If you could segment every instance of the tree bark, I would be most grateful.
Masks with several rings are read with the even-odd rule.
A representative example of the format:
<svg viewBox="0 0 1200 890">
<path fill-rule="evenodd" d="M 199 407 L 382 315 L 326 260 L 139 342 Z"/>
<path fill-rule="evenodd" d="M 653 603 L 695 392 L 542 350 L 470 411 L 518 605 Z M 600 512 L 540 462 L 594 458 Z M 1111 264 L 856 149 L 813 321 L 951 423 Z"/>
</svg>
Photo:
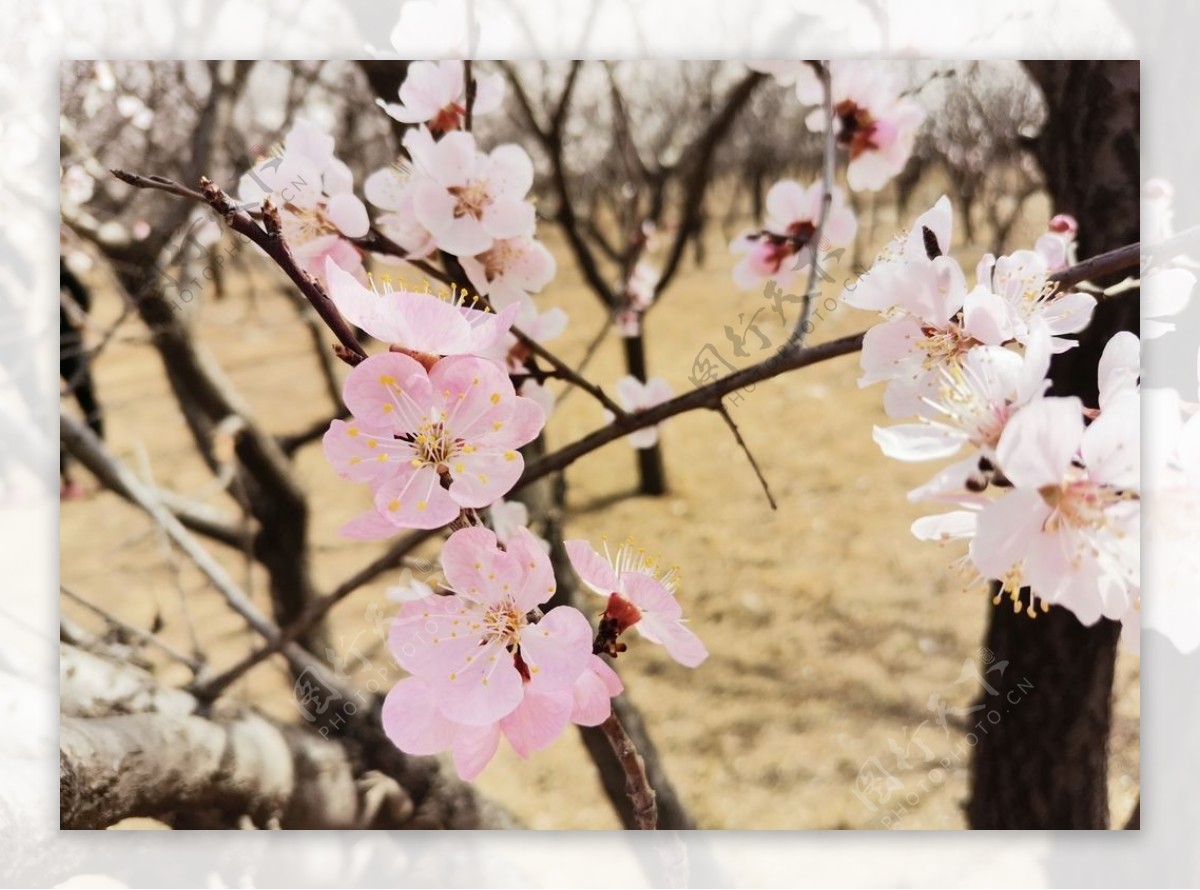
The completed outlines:
<svg viewBox="0 0 1200 890">
<path fill-rule="evenodd" d="M 992 611 L 985 644 L 997 660 L 1010 662 L 1002 677 L 996 670 L 986 676 L 998 695 L 982 694 L 984 703 L 1003 712 L 1001 721 L 978 733 L 973 753 L 971 794 L 967 806 L 968 821 L 974 829 L 1105 829 L 1110 825 L 1107 778 L 1113 672 L 1120 626 L 1106 619 L 1089 629 L 1061 607 L 1032 620 L 1003 606 Z M 1072 213 L 1079 221 L 1078 255 L 1089 256 L 1139 240 L 1139 75 L 1138 62 L 1082 61 L 1078 62 L 1027 62 L 1026 67 L 1046 98 L 1047 120 L 1034 146 L 1056 212 Z M 1105 343 L 1119 330 L 1138 330 L 1138 300 L 1132 296 L 1101 302 L 1078 347 L 1056 357 L 1051 370 L 1054 395 L 1079 395 L 1087 405 L 1096 406 L 1096 367 Z M 1033 686 L 1022 693 L 1020 683 Z"/>
<path fill-rule="evenodd" d="M 184 691 L 161 686 L 146 672 L 65 646 L 62 650 L 60 689 L 60 826 L 65 829 L 100 829 L 130 817 L 153 817 L 179 828 L 230 828 L 247 826 L 290 829 L 449 828 L 464 829 L 521 827 L 510 814 L 478 795 L 471 786 L 444 775 L 433 758 L 405 758 L 375 728 L 376 714 L 346 725 L 342 733 L 326 737 L 305 727 L 280 724 L 242 706 L 219 706 L 207 712 Z"/>
</svg>

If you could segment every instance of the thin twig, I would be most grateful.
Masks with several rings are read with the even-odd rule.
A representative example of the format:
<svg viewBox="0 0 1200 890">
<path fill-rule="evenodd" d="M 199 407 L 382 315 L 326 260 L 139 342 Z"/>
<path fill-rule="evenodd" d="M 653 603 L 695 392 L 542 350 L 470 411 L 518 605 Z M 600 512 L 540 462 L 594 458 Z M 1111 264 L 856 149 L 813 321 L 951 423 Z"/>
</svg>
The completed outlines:
<svg viewBox="0 0 1200 890">
<path fill-rule="evenodd" d="M 102 607 L 86 599 L 65 584 L 60 583 L 60 592 L 65 596 L 99 617 L 111 626 L 144 643 L 156 647 L 172 659 L 188 667 L 193 675 L 199 675 L 204 669 L 204 661 L 179 651 L 162 640 L 156 635 L 125 622 Z"/>
<path fill-rule="evenodd" d="M 472 72 L 472 61 L 465 58 L 463 62 L 464 72 L 465 92 L 464 131 L 468 132 L 472 131 L 473 115 L 473 109 L 475 101 L 476 87 Z"/>
<path fill-rule="evenodd" d="M 819 289 L 820 250 L 826 223 L 831 207 L 836 145 L 835 146 L 831 80 L 828 62 L 809 62 L 816 72 L 821 83 L 826 124 L 824 137 L 821 210 L 815 230 L 810 240 L 810 265 L 808 283 L 804 296 L 800 315 L 788 341 L 802 346 L 806 335 L 805 327 L 809 325 L 813 302 Z"/>
<path fill-rule="evenodd" d="M 655 830 L 657 826 L 657 812 L 656 795 L 647 778 L 644 762 L 626 731 L 614 713 L 601 724 L 601 728 L 613 749 L 625 773 L 626 781 L 626 790 L 634 810 L 636 829 L 641 830 Z"/>
<path fill-rule="evenodd" d="M 767 481 L 756 459 L 743 438 L 737 425 L 722 400 L 715 410 L 722 418 L 733 434 L 737 443 L 747 457 L 761 485 L 765 495 L 772 509 L 777 511 L 778 507 Z"/>
</svg>

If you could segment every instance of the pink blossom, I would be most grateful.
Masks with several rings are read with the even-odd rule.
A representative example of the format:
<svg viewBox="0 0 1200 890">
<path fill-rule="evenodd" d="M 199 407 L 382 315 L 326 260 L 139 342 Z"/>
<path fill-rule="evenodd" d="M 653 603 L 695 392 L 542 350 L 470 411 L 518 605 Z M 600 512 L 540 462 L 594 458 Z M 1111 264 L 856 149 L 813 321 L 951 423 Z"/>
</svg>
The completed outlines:
<svg viewBox="0 0 1200 890">
<path fill-rule="evenodd" d="M 334 156 L 334 138 L 306 120 L 298 120 L 289 131 L 281 153 L 261 160 L 239 180 L 238 199 L 245 207 L 258 208 L 266 196 L 271 195 L 279 209 L 285 238 L 302 266 L 317 278 L 323 277 L 326 258 L 333 257 L 343 267 L 360 276 L 361 253 L 348 242 L 336 244 L 339 239 L 362 237 L 367 234 L 370 224 L 365 207 L 353 192 L 353 179 L 349 168 Z"/>
<path fill-rule="evenodd" d="M 517 302 L 506 307 L 507 311 L 515 308 L 517 314 L 514 326 L 538 344 L 543 344 L 554 340 L 565 331 L 569 320 L 567 314 L 560 307 L 551 307 L 543 312 L 538 309 L 531 297 L 523 296 Z M 514 374 L 526 370 L 526 363 L 531 353 L 529 348 L 511 332 L 480 354 L 508 367 Z"/>
<path fill-rule="evenodd" d="M 619 691 L 619 682 L 592 654 L 592 632 L 586 617 L 573 607 L 559 606 L 543 614 L 538 607 L 552 596 L 556 588 L 551 561 L 530 533 L 522 528 L 502 550 L 493 531 L 473 526 L 453 533 L 443 548 L 442 564 L 449 596 L 433 595 L 403 604 L 393 624 L 388 643 L 397 662 L 412 675 L 392 689 L 384 703 L 383 725 L 392 741 L 404 752 L 421 756 L 450 749 L 459 775 L 468 780 L 479 774 L 494 754 L 502 734 L 522 758 L 549 745 L 572 720 L 603 722 L 611 695 Z"/>
<path fill-rule="evenodd" d="M 631 375 L 626 375 L 619 380 L 615 388 L 618 403 L 629 413 L 643 411 L 670 400 L 673 396 L 673 391 L 669 384 L 662 377 L 652 377 L 644 383 Z M 658 441 L 658 426 L 649 426 L 635 431 L 627 436 L 630 445 L 636 449 L 652 448 Z M 604 411 L 605 422 L 612 422 L 615 418 L 611 412 Z"/>
<path fill-rule="evenodd" d="M 806 188 L 791 179 L 774 183 L 766 197 L 767 218 L 761 231 L 743 233 L 730 244 L 730 251 L 743 257 L 734 269 L 734 280 L 741 288 L 752 289 L 760 286 L 764 281 L 773 280 L 781 287 L 787 288 L 796 274 L 810 266 L 814 249 L 812 244 L 822 211 L 824 188 L 819 180 Z M 845 246 L 852 243 L 857 231 L 857 222 L 840 189 L 835 185 L 831 191 L 832 202 L 822 235 L 820 250 L 826 251 L 833 246 Z"/>
<path fill-rule="evenodd" d="M 966 444 L 979 449 L 986 458 L 994 459 L 996 447 L 1008 421 L 1021 407 L 1042 396 L 1049 383 L 1046 377 L 1050 362 L 1049 334 L 1042 328 L 1039 336 L 1033 339 L 1024 357 L 1012 350 L 997 346 L 978 346 L 968 351 L 961 361 L 940 366 L 935 388 L 919 408 L 919 422 L 874 428 L 874 440 L 888 456 L 905 461 L 920 461 L 946 458 L 956 453 Z"/>
<path fill-rule="evenodd" d="M 1010 420 L 997 447 L 999 466 L 1013 488 L 980 512 L 970 555 L 983 576 L 999 579 L 1011 594 L 1028 585 L 1036 599 L 1070 608 L 1084 624 L 1092 624 L 1102 616 L 1117 620 L 1125 616 L 1135 597 L 1139 580 L 1139 400 L 1135 392 L 1126 392 L 1109 404 L 1095 421 L 1085 427 L 1082 405 L 1077 398 L 1047 398 L 1030 403 Z"/>
<path fill-rule="evenodd" d="M 413 208 L 414 184 L 410 169 L 397 163 L 373 172 L 364 182 L 364 195 L 372 205 L 386 211 L 376 218 L 379 229 L 406 252 L 407 258 L 418 259 L 426 257 L 434 251 L 436 246 L 431 235 L 418 221 Z M 389 262 L 401 262 L 398 258 L 380 254 L 380 258 Z"/>
<path fill-rule="evenodd" d="M 835 60 L 829 63 L 835 134 L 838 145 L 848 152 L 847 182 L 852 190 L 877 191 L 903 169 L 911 153 L 917 132 L 925 117 L 925 112 L 914 100 L 903 96 L 903 83 L 877 62 Z M 795 70 L 796 93 L 802 104 L 823 105 L 824 97 L 820 79 L 808 65 Z M 824 109 L 818 106 L 805 120 L 812 132 L 823 132 L 826 125 Z"/>
<path fill-rule="evenodd" d="M 1061 336 L 1082 331 L 1089 324 L 1096 305 L 1096 298 L 1090 294 L 1077 291 L 1062 291 L 1050 278 L 1050 268 L 1044 255 L 1034 250 L 1019 250 L 996 259 L 989 253 L 980 260 L 976 273 L 979 284 L 1001 297 L 1008 310 L 1013 338 L 1025 344 L 1035 318 L 1040 319 L 1052 335 L 1051 346 L 1053 352 L 1058 353 L 1074 347 L 1076 342 Z"/>
<path fill-rule="evenodd" d="M 496 313 L 472 307 L 477 301 L 454 289 L 445 296 L 405 290 L 392 290 L 388 281 L 384 279 L 382 292 L 366 287 L 331 259 L 327 262 L 326 273 L 331 298 L 344 318 L 377 339 L 413 353 L 431 356 L 481 354 L 501 343 L 516 319 L 520 307 L 513 306 Z"/>
<path fill-rule="evenodd" d="M 498 309 L 518 302 L 530 295 L 541 291 L 556 275 L 556 263 L 553 256 L 542 243 L 531 236 L 495 240 L 489 249 L 473 257 L 462 257 L 460 261 L 473 287 L 482 295 L 488 297 Z"/>
<path fill-rule="evenodd" d="M 652 305 L 656 297 L 661 274 L 659 270 L 645 260 L 639 260 L 635 265 L 626 283 L 625 290 L 625 297 L 628 304 L 634 311 L 645 312 Z"/>
<path fill-rule="evenodd" d="M 1078 225 L 1074 217 L 1068 214 L 1057 214 L 1050 221 L 1047 232 L 1040 236 L 1035 243 L 1034 250 L 1043 256 L 1046 261 L 1049 273 L 1055 273 L 1063 270 L 1074 263 L 1074 246 Z"/>
<path fill-rule="evenodd" d="M 431 132 L 442 133 L 461 128 L 466 112 L 466 99 L 464 87 L 464 64 L 460 61 L 447 60 L 438 62 L 416 61 L 410 64 L 405 81 L 399 88 L 400 104 L 379 102 L 389 116 L 403 123 L 414 124 L 427 124 Z M 476 89 L 472 111 L 473 115 L 486 115 L 498 109 L 502 103 L 505 90 L 503 78 L 498 74 L 475 77 Z"/>
<path fill-rule="evenodd" d="M 407 355 L 391 352 L 368 357 L 351 371 L 344 386 L 344 400 L 354 417 L 348 422 L 335 420 L 324 438 L 325 454 L 339 476 L 370 485 L 375 508 L 348 524 L 343 533 L 359 538 L 388 537 L 399 528 L 438 528 L 456 520 L 462 508 L 485 508 L 512 489 L 525 466 L 518 448 L 535 438 L 544 426 L 544 413 L 534 401 L 516 395 L 508 375 L 491 361 L 471 356 L 452 356 L 438 360 L 429 368 Z"/>
<path fill-rule="evenodd" d="M 587 542 L 582 540 L 565 541 L 565 546 L 572 565 L 584 584 L 596 593 L 608 599 L 600 634 L 609 632 L 614 654 L 624 648 L 615 639 L 630 627 L 636 627 L 641 635 L 650 641 L 662 645 L 673 659 L 687 667 L 696 667 L 707 658 L 708 652 L 702 641 L 686 626 L 675 594 L 679 581 L 677 568 L 661 571 L 659 562 L 635 547 L 630 539 L 619 548 L 615 556 L 610 555 L 606 543 L 603 557 Z"/>
<path fill-rule="evenodd" d="M 407 133 L 404 142 L 412 157 L 418 175 L 413 196 L 413 211 L 421 225 L 430 232 L 439 248 L 459 257 L 476 256 L 490 249 L 496 239 L 507 239 L 533 235 L 535 227 L 534 207 L 525 198 L 533 182 L 533 165 L 525 150 L 515 145 L 502 145 L 486 155 L 478 151 L 472 134 L 459 131 L 451 132 L 435 143 L 428 129 L 423 128 Z"/>
</svg>

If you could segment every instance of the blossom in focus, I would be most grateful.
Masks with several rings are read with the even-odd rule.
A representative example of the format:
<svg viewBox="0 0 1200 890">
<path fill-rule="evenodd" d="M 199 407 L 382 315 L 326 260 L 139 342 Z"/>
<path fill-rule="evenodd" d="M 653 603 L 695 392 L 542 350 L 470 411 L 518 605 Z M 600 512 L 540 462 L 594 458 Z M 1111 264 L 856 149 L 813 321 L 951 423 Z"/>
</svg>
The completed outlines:
<svg viewBox="0 0 1200 890">
<path fill-rule="evenodd" d="M 461 128 L 465 118 L 466 108 L 464 65 L 461 61 L 446 60 L 437 62 L 417 61 L 411 63 L 404 82 L 399 89 L 400 104 L 378 101 L 391 118 L 406 124 L 427 124 L 431 132 L 442 133 Z M 504 80 L 498 73 L 481 77 L 475 76 L 476 91 L 472 111 L 472 115 L 486 115 L 498 109 L 502 103 L 504 95 Z"/>
<path fill-rule="evenodd" d="M 618 402 L 624 410 L 631 413 L 645 410 L 670 400 L 673 396 L 673 391 L 669 384 L 661 377 L 653 377 L 644 383 L 631 375 L 626 375 L 616 384 L 615 391 Z M 657 426 L 650 426 L 635 431 L 627 436 L 631 446 L 636 449 L 652 448 L 658 442 L 658 433 Z M 614 419 L 612 412 L 604 411 L 605 421 L 611 423 Z"/>
<path fill-rule="evenodd" d="M 423 126 L 406 134 L 404 144 L 412 157 L 416 174 L 413 197 L 413 209 L 418 222 L 431 233 L 438 248 L 460 257 L 475 256 L 489 250 L 496 239 L 509 239 L 533 235 L 535 227 L 534 207 L 525 198 L 533 182 L 533 164 L 525 150 L 515 145 L 500 145 L 488 155 L 478 151 L 472 134 L 460 131 L 452 132 L 435 142 L 428 129 Z"/>
<path fill-rule="evenodd" d="M 874 439 L 887 456 L 906 461 L 920 461 L 946 458 L 958 452 L 965 445 L 977 448 L 985 459 L 994 460 L 996 447 L 1008 421 L 1020 408 L 1043 395 L 1050 382 L 1046 379 L 1051 357 L 1048 331 L 1041 327 L 1039 336 L 1031 340 L 1024 356 L 1001 346 L 978 346 L 969 350 L 960 362 L 941 366 L 934 390 L 919 407 L 919 422 L 874 428 Z"/>
<path fill-rule="evenodd" d="M 1025 586 L 1046 605 L 1059 604 L 1071 610 L 1087 626 L 1102 616 L 1121 621 L 1137 598 L 1140 574 L 1139 431 L 1139 397 L 1127 390 L 1102 410 L 1098 418 L 1085 427 L 1081 401 L 1076 398 L 1047 398 L 1033 402 L 1011 418 L 997 447 L 998 464 L 1012 489 L 980 511 L 970 551 L 972 561 L 983 576 L 1000 580 L 1019 608 L 1018 592 Z"/>
<path fill-rule="evenodd" d="M 657 559 L 648 557 L 628 539 L 612 556 L 605 543 L 603 556 L 584 540 L 571 540 L 564 543 L 572 565 L 582 581 L 594 592 L 608 599 L 599 633 L 610 646 L 609 652 L 614 655 L 626 648 L 616 639 L 628 628 L 635 627 L 643 637 L 664 647 L 673 659 L 688 667 L 696 667 L 707 658 L 708 652 L 702 641 L 687 627 L 675 594 L 679 581 L 678 570 L 673 567 L 663 572 Z"/>
<path fill-rule="evenodd" d="M 496 313 L 473 307 L 478 301 L 454 289 L 445 297 L 430 293 L 391 289 L 389 281 L 384 278 L 381 293 L 365 286 L 331 259 L 327 262 L 326 275 L 331 299 L 345 319 L 377 339 L 407 351 L 425 356 L 471 355 L 484 353 L 503 340 L 517 317 L 519 307 L 514 306 Z"/>
<path fill-rule="evenodd" d="M 766 280 L 774 280 L 779 287 L 787 288 L 795 275 L 812 264 L 814 249 L 813 241 L 821 214 L 825 187 L 819 180 L 806 187 L 792 180 L 784 180 L 774 184 L 766 195 L 767 218 L 761 231 L 741 233 L 730 245 L 731 252 L 742 257 L 735 267 L 733 274 L 735 282 L 744 289 L 758 288 Z M 835 185 L 831 191 L 832 202 L 822 233 L 821 250 L 852 244 L 857 231 L 857 220 L 845 201 L 843 191 Z"/>
<path fill-rule="evenodd" d="M 495 240 L 489 249 L 473 257 L 462 257 L 460 261 L 472 285 L 480 295 L 488 297 L 497 308 L 503 308 L 542 290 L 556 275 L 556 263 L 553 256 L 542 243 L 529 235 L 512 238 Z"/>
<path fill-rule="evenodd" d="M 502 734 L 522 758 L 547 747 L 575 717 L 603 722 L 611 696 L 620 683 L 596 666 L 590 625 L 582 612 L 563 605 L 543 614 L 539 608 L 557 589 L 550 560 L 531 533 L 521 528 L 502 549 L 493 531 L 473 526 L 453 533 L 444 546 L 441 559 L 449 596 L 434 595 L 404 603 L 392 626 L 388 644 L 399 665 L 411 674 L 388 693 L 383 710 L 383 726 L 394 743 L 408 754 L 425 755 L 450 750 L 460 777 L 471 780 L 491 761 Z"/>
<path fill-rule="evenodd" d="M 1039 319 L 1052 334 L 1051 349 L 1056 353 L 1075 347 L 1075 341 L 1062 336 L 1080 332 L 1089 324 L 1096 305 L 1096 298 L 1091 294 L 1080 291 L 1063 291 L 1049 278 L 1051 271 L 1043 254 L 1033 250 L 1018 250 L 995 259 L 990 253 L 981 258 L 976 270 L 978 285 L 988 288 L 1003 299 L 1011 319 L 1012 337 L 1025 344 L 1035 319 Z"/>
<path fill-rule="evenodd" d="M 401 528 L 439 528 L 457 519 L 462 508 L 484 508 L 510 491 L 525 466 L 518 449 L 539 435 L 546 418 L 536 402 L 516 395 L 508 375 L 493 362 L 473 356 L 452 356 L 438 360 L 429 368 L 407 355 L 390 352 L 369 357 L 352 369 L 344 386 L 344 400 L 353 415 L 349 422 L 334 420 L 324 439 L 325 455 L 340 476 L 370 485 L 375 507 L 342 529 L 347 536 L 366 538 L 388 537 Z"/>
<path fill-rule="evenodd" d="M 915 101 L 903 95 L 903 84 L 892 72 L 872 61 L 829 61 L 835 137 L 838 145 L 848 153 L 847 183 L 855 191 L 877 191 L 902 170 L 911 154 L 917 132 L 925 117 L 925 111 Z M 802 104 L 823 106 L 824 98 L 821 82 L 811 66 L 805 65 L 794 71 L 797 97 Z M 812 132 L 824 132 L 826 125 L 824 109 L 818 106 L 805 120 Z"/>
</svg>

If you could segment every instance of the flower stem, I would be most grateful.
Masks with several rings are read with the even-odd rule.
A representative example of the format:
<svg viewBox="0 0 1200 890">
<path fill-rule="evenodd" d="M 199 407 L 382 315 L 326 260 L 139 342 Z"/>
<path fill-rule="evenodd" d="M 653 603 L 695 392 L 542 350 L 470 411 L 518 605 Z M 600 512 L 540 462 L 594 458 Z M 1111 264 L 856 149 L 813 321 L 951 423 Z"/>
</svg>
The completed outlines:
<svg viewBox="0 0 1200 890">
<path fill-rule="evenodd" d="M 648 780 L 643 759 L 614 712 L 601 724 L 601 728 L 613 749 L 625 773 L 626 781 L 626 791 L 633 806 L 635 823 L 638 830 L 655 830 L 657 826 L 657 812 L 656 795 Z"/>
</svg>

